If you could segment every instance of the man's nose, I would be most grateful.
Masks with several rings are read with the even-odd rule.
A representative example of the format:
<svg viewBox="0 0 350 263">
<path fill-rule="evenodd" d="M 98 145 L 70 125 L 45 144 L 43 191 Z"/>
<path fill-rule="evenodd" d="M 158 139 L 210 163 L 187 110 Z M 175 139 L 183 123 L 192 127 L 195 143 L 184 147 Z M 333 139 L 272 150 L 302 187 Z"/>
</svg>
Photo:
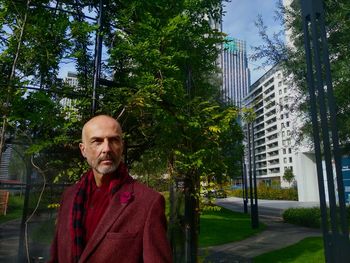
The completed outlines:
<svg viewBox="0 0 350 263">
<path fill-rule="evenodd" d="M 103 153 L 107 153 L 111 151 L 110 142 L 108 140 L 104 140 L 102 147 L 102 151 Z"/>
</svg>

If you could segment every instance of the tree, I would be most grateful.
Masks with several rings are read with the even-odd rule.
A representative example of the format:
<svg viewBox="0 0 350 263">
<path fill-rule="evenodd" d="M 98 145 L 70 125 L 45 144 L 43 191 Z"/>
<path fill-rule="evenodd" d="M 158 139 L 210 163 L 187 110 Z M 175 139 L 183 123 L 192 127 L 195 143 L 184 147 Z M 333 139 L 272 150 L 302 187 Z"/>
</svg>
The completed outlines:
<svg viewBox="0 0 350 263">
<path fill-rule="evenodd" d="M 220 102 L 220 74 L 216 63 L 225 35 L 211 27 L 211 21 L 221 19 L 221 0 L 204 1 L 192 0 L 167 1 L 163 0 L 147 1 L 124 1 L 112 0 L 107 2 L 103 12 L 102 31 L 106 59 L 102 66 L 102 76 L 112 81 L 108 87 L 101 85 L 97 92 L 99 100 L 97 113 L 106 113 L 119 118 L 125 132 L 128 164 L 144 163 L 150 160 L 161 161 L 172 179 L 186 180 L 187 198 L 191 200 L 193 207 L 189 208 L 195 222 L 192 229 L 192 244 L 195 248 L 199 210 L 197 203 L 201 179 L 216 182 L 224 181 L 227 176 L 234 176 L 242 154 L 242 132 L 237 122 L 238 110 Z M 18 79 L 12 90 L 7 119 L 12 133 L 26 139 L 30 145 L 27 153 L 34 154 L 42 170 L 52 174 L 59 174 L 59 178 L 77 179 L 84 168 L 77 147 L 82 123 L 90 116 L 89 99 L 84 95 L 91 94 L 93 69 L 91 50 L 96 28 L 95 22 L 88 22 L 83 13 L 85 7 L 97 13 L 99 1 L 49 1 L 31 0 L 28 9 L 22 2 L 4 1 L 4 21 L 15 29 L 20 23 L 12 18 L 17 16 L 17 9 L 21 12 L 18 17 L 28 14 L 27 24 L 23 29 L 23 38 L 20 42 L 15 30 L 9 32 L 7 37 L 20 46 L 16 66 Z M 57 65 L 68 58 L 75 61 L 79 77 L 79 87 L 75 88 L 64 85 L 57 80 Z M 1 66 L 9 69 L 16 51 L 7 44 L 7 39 L 3 44 Z M 76 109 L 66 113 L 60 103 L 61 98 L 76 98 Z M 26 93 L 24 88 L 26 84 L 38 85 L 40 90 Z M 52 4 L 71 13 L 62 13 L 58 9 L 43 7 Z M 40 18 L 42 12 L 44 19 Z"/>
<path fill-rule="evenodd" d="M 291 168 L 286 168 L 284 172 L 283 179 L 284 180 L 289 183 L 290 186 L 294 181 L 295 179 L 295 177 Z"/>
<path fill-rule="evenodd" d="M 266 65 L 271 64 L 280 63 L 286 72 L 292 78 L 291 81 L 298 89 L 299 95 L 296 100 L 299 111 L 305 114 L 308 110 L 309 105 L 308 100 L 306 80 L 306 67 L 304 46 L 299 1 L 293 1 L 290 7 L 285 8 L 280 0 L 277 6 L 276 17 L 285 27 L 290 37 L 290 42 L 282 46 L 283 40 L 279 37 L 285 32 L 278 32 L 272 37 L 268 36 L 262 20 L 258 18 L 257 25 L 261 36 L 264 41 L 264 44 L 255 48 L 253 59 L 264 58 Z M 350 106 L 350 94 L 348 90 L 350 82 L 350 74 L 347 66 L 350 62 L 350 49 L 348 47 L 350 32 L 349 16 L 350 2 L 346 0 L 333 1 L 329 0 L 325 0 L 324 5 L 326 21 L 326 27 L 331 65 L 331 72 L 332 76 L 337 109 L 337 124 L 339 132 L 340 143 L 346 153 L 350 153 Z M 306 121 L 299 133 L 300 136 L 310 137 L 311 133 L 311 121 L 306 114 Z"/>
</svg>

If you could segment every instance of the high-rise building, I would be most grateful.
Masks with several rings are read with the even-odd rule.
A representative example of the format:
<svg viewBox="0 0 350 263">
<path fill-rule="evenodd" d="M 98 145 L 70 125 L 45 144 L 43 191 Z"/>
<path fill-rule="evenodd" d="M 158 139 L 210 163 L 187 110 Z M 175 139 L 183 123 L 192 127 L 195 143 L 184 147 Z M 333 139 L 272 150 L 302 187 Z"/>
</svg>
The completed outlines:
<svg viewBox="0 0 350 263">
<path fill-rule="evenodd" d="M 250 84 L 250 72 L 248 67 L 248 63 L 246 47 L 246 42 L 244 41 L 233 38 L 227 38 L 228 42 L 224 44 L 223 48 L 221 61 L 222 75 L 222 95 L 225 102 L 238 107 L 241 108 L 244 97 L 247 95 Z"/>
<path fill-rule="evenodd" d="M 275 180 L 283 186 L 288 186 L 282 178 L 286 169 L 290 169 L 295 170 L 295 163 L 293 157 L 294 153 L 292 137 L 293 127 L 293 122 L 290 109 L 291 105 L 292 91 L 283 75 L 283 71 L 277 65 L 266 73 L 251 86 L 248 94 L 245 99 L 245 106 L 253 109 L 255 113 L 255 120 L 253 124 L 254 134 L 254 146 L 250 148 L 254 154 L 256 167 L 256 173 L 258 180 L 270 184 Z"/>
</svg>

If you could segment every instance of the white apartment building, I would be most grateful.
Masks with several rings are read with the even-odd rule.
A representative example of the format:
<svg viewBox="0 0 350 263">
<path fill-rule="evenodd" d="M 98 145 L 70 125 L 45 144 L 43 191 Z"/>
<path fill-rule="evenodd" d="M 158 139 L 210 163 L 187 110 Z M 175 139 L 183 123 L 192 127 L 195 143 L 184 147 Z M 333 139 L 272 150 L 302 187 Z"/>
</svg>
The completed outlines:
<svg viewBox="0 0 350 263">
<path fill-rule="evenodd" d="M 70 86 L 75 88 L 76 90 L 78 87 L 79 83 L 77 74 L 73 72 L 68 72 L 66 77 L 64 79 L 64 83 L 68 84 Z M 65 107 L 67 109 L 74 109 L 74 100 L 73 100 L 69 98 L 63 98 L 61 101 L 61 105 Z"/>
<path fill-rule="evenodd" d="M 292 122 L 290 114 L 290 108 L 291 88 L 287 85 L 281 69 L 277 65 L 271 69 L 251 86 L 248 94 L 245 99 L 245 106 L 249 108 L 253 108 L 256 115 L 255 120 L 253 124 L 255 137 L 254 149 L 256 168 L 256 173 L 258 180 L 270 184 L 274 181 L 280 183 L 282 187 L 287 187 L 290 185 L 283 179 L 284 171 L 288 168 L 295 170 L 294 153 L 292 145 Z"/>
<path fill-rule="evenodd" d="M 277 65 L 267 72 L 251 86 L 248 94 L 245 99 L 245 107 L 252 108 L 256 115 L 253 125 L 254 129 L 254 147 L 250 147 L 255 157 L 256 176 L 258 183 L 263 182 L 269 185 L 275 182 L 283 187 L 290 187 L 289 183 L 282 179 L 286 169 L 290 168 L 293 172 L 298 190 L 299 201 L 318 202 L 319 198 L 317 177 L 314 153 L 310 150 L 310 146 L 304 142 L 296 144 L 296 138 L 303 121 L 300 117 L 300 112 L 296 111 L 297 95 L 297 91 L 295 86 L 290 82 L 289 77 L 284 75 L 283 70 Z"/>
</svg>

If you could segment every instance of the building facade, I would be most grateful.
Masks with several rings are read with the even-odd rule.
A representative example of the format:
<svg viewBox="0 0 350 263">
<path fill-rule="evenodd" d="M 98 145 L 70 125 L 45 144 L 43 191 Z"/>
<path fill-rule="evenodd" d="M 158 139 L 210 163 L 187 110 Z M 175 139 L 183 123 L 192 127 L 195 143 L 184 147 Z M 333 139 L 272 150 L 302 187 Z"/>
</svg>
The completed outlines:
<svg viewBox="0 0 350 263">
<path fill-rule="evenodd" d="M 5 151 L 3 152 L 0 164 L 0 180 L 6 180 L 10 179 L 9 176 L 9 166 L 10 160 L 12 153 L 12 145 L 8 144 L 7 143 Z"/>
<path fill-rule="evenodd" d="M 221 58 L 222 78 L 222 97 L 223 101 L 231 105 L 234 105 L 241 108 L 243 104 L 243 100 L 247 95 L 250 84 L 250 72 L 248 67 L 248 63 L 246 47 L 246 42 L 244 41 L 233 38 L 227 38 L 228 42 L 224 44 Z"/>
<path fill-rule="evenodd" d="M 288 183 L 283 180 L 284 172 L 288 169 L 295 170 L 294 154 L 294 150 L 292 146 L 294 144 L 292 135 L 293 129 L 293 122 L 291 114 L 291 104 L 292 90 L 288 83 L 283 75 L 283 71 L 276 65 L 266 73 L 251 86 L 248 94 L 245 98 L 245 107 L 252 108 L 255 114 L 255 119 L 252 125 L 254 132 L 254 145 L 250 144 L 252 153 L 254 153 L 256 174 L 258 181 L 262 181 L 269 185 L 274 182 L 278 183 L 283 187 L 289 187 Z"/>
<path fill-rule="evenodd" d="M 70 86 L 76 88 L 74 89 L 78 89 L 79 84 L 78 77 L 76 73 L 72 72 L 69 71 L 64 79 L 64 83 Z M 69 98 L 63 98 L 61 101 L 61 105 L 67 109 L 74 109 L 74 100 Z"/>
</svg>

